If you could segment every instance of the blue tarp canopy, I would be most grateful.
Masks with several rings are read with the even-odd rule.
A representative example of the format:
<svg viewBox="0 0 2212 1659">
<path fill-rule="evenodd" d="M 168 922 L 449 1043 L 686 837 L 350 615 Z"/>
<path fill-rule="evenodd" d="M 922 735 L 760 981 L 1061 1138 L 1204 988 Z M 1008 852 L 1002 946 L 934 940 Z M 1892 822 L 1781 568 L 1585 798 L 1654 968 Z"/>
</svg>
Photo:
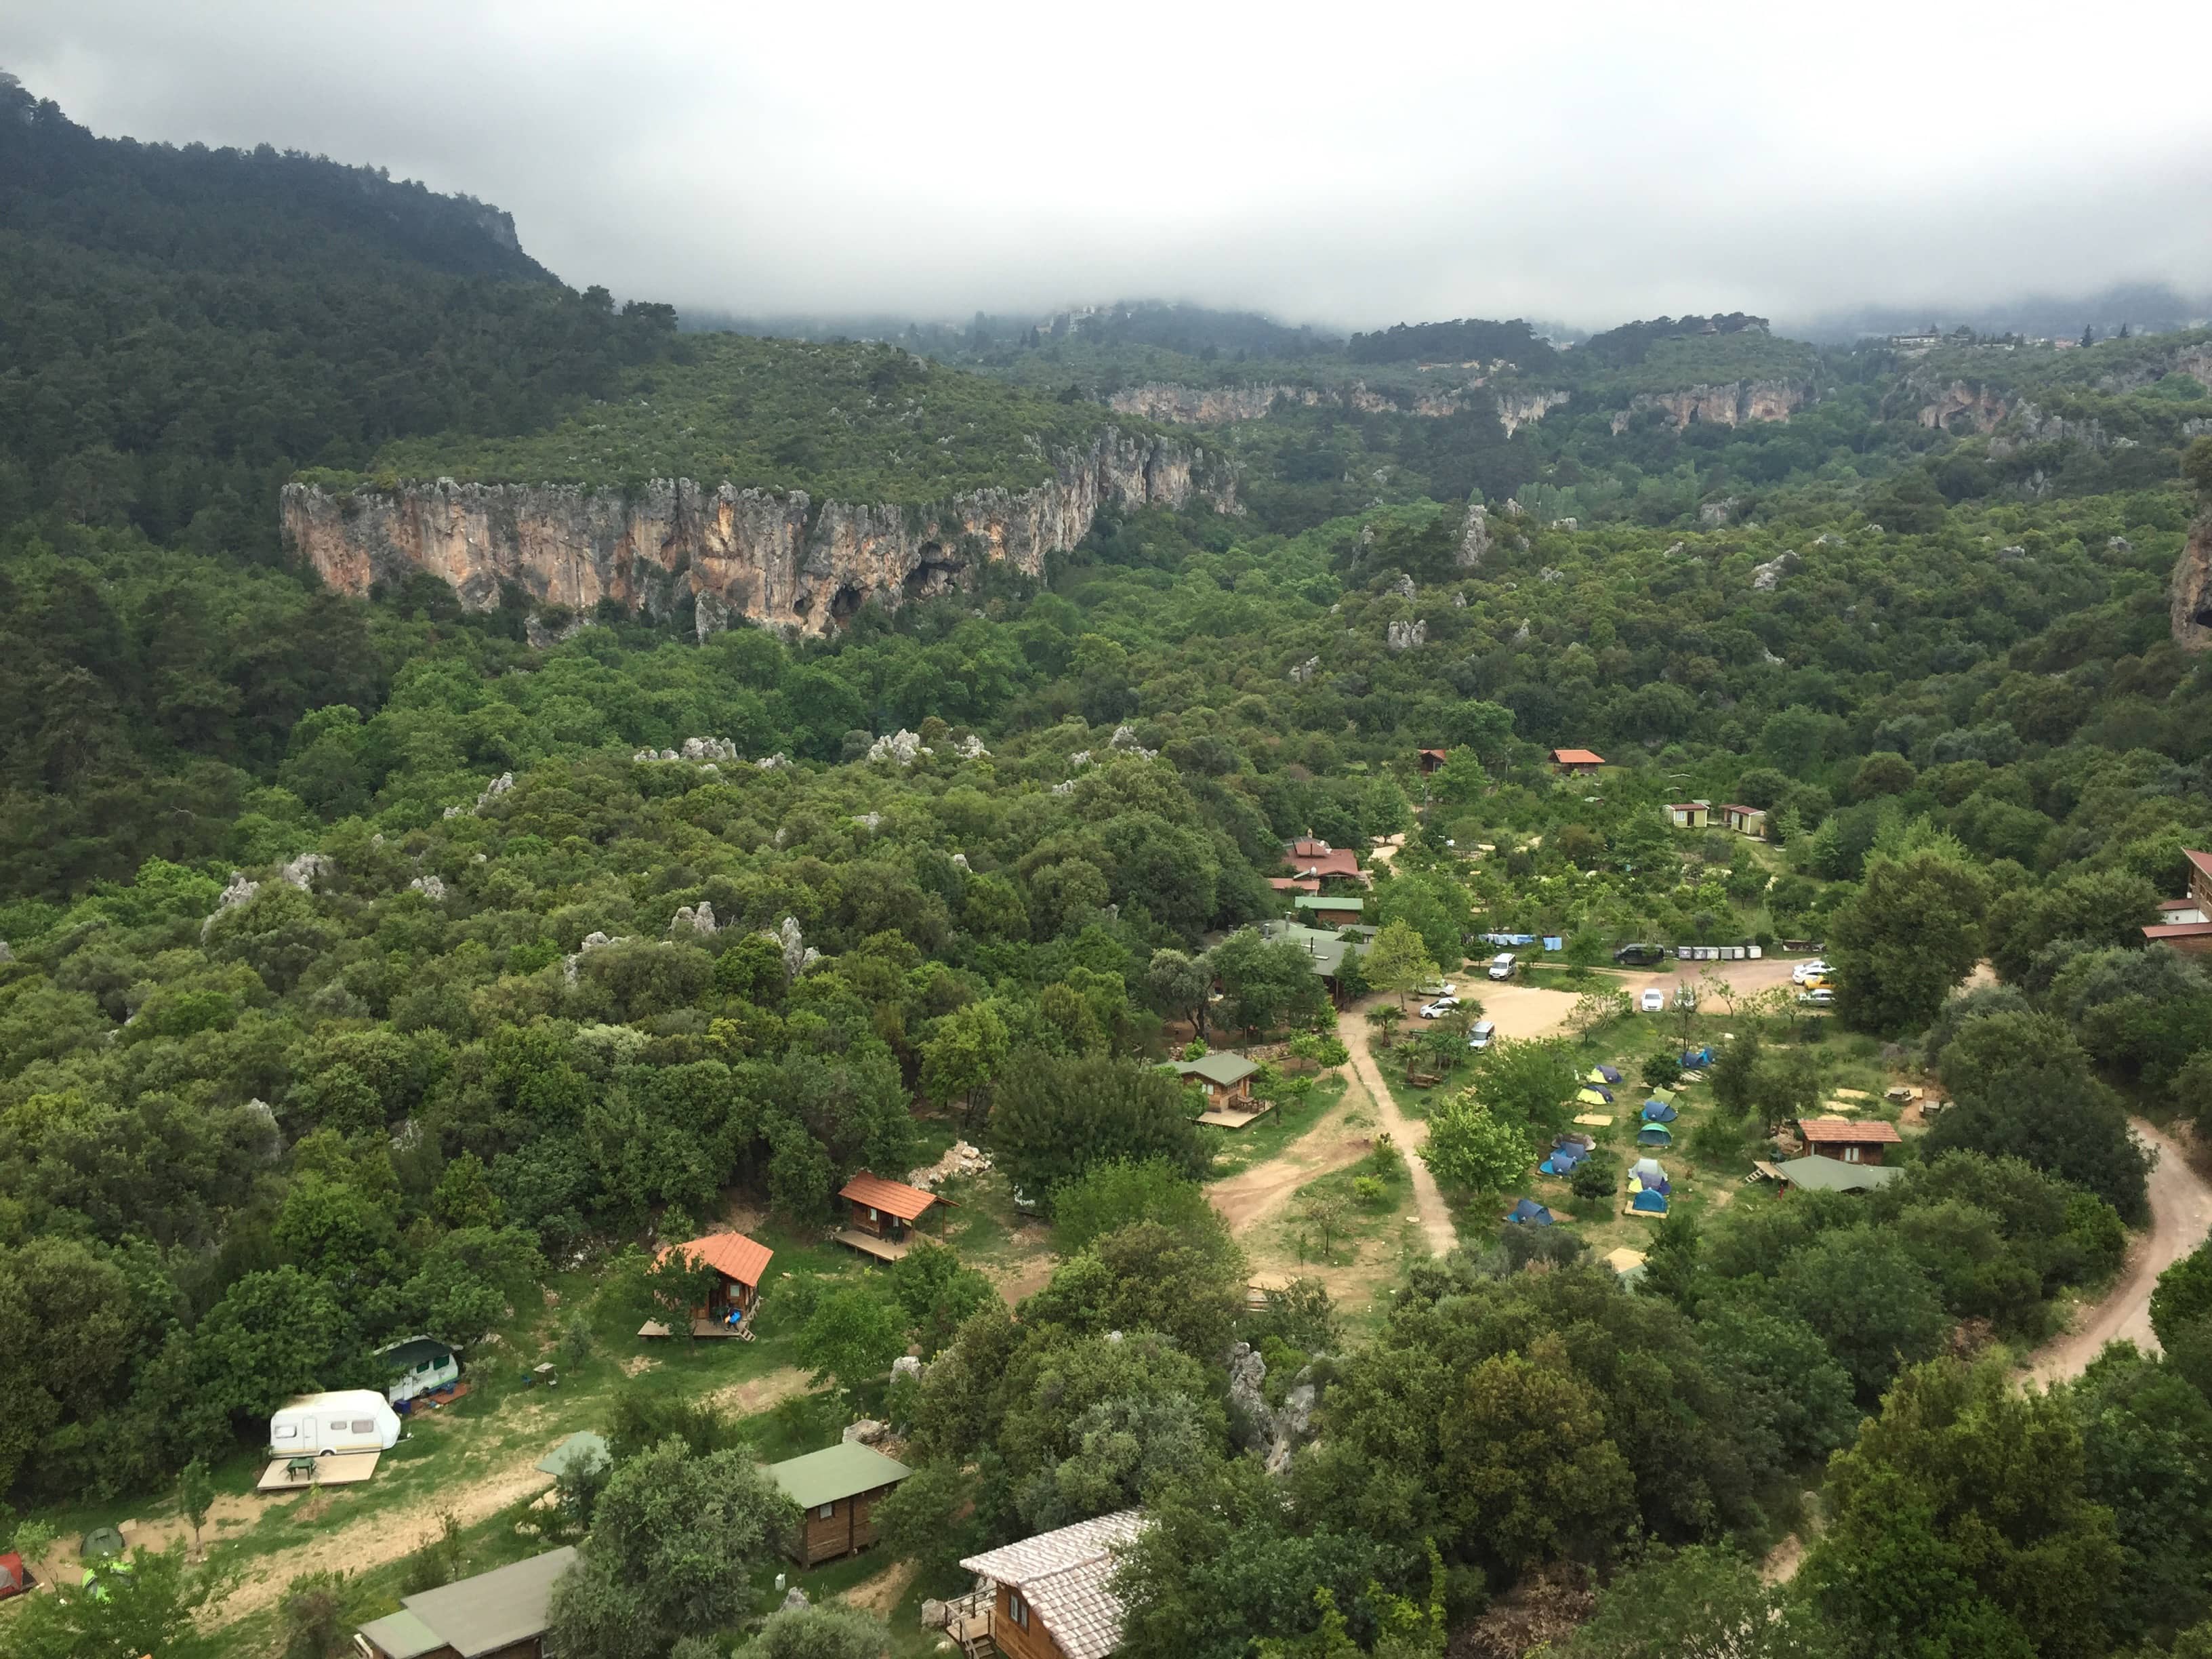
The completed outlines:
<svg viewBox="0 0 2212 1659">
<path fill-rule="evenodd" d="M 1632 1200 L 1632 1209 L 1641 1212 L 1665 1214 L 1668 1208 L 1668 1199 L 1665 1194 L 1656 1188 L 1639 1188 Z"/>
<path fill-rule="evenodd" d="M 1645 1121 L 1658 1123 L 1668 1123 L 1675 1121 L 1679 1115 L 1675 1108 L 1666 1102 L 1656 1098 L 1648 1100 L 1643 1107 L 1641 1115 Z"/>
<path fill-rule="evenodd" d="M 1554 1225 L 1554 1218 L 1548 1208 L 1524 1197 L 1514 1207 L 1505 1218 L 1509 1223 L 1521 1224 Z"/>
</svg>

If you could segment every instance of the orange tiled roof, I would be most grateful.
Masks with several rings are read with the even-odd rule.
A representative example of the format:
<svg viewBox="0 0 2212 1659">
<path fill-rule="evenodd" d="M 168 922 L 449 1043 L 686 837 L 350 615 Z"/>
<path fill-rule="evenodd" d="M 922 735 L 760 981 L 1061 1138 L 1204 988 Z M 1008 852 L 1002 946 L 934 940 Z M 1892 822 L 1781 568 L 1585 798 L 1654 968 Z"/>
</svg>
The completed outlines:
<svg viewBox="0 0 2212 1659">
<path fill-rule="evenodd" d="M 910 1223 L 938 1200 L 935 1194 L 902 1183 L 881 1178 L 864 1171 L 854 1176 L 840 1191 L 839 1197 L 865 1205 Z"/>
<path fill-rule="evenodd" d="M 747 1286 L 757 1289 L 774 1251 L 738 1232 L 712 1234 L 674 1246 L 663 1246 L 655 1261 L 665 1260 L 672 1250 L 681 1250 L 694 1261 Z"/>
<path fill-rule="evenodd" d="M 1556 749 L 1551 752 L 1554 763 L 1565 764 L 1602 765 L 1604 758 L 1594 751 L 1584 749 Z"/>
<path fill-rule="evenodd" d="M 2194 850 L 2185 850 L 2184 855 L 2198 872 L 2212 876 L 2212 854 Z"/>
</svg>

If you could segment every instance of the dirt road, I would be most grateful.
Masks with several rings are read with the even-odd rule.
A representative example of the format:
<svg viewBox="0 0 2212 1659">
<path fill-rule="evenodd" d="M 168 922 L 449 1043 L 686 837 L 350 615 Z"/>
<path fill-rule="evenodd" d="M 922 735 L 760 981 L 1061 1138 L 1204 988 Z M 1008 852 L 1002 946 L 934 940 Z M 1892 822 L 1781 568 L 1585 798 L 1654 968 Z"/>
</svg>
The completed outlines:
<svg viewBox="0 0 2212 1659">
<path fill-rule="evenodd" d="M 2110 1341 L 2128 1340 L 2150 1352 L 2160 1346 L 2149 1324 L 2148 1303 L 2160 1273 L 2212 1235 L 2212 1184 L 2187 1163 L 2179 1145 L 2145 1121 L 2134 1121 L 2136 1136 L 2159 1154 L 2149 1179 L 2150 1225 L 2146 1235 L 2135 1242 L 2119 1279 L 2105 1299 L 2087 1311 L 2076 1328 L 2040 1349 L 2030 1360 L 2029 1375 L 2046 1384 L 2078 1376 Z"/>
<path fill-rule="evenodd" d="M 1354 1005 L 1340 1021 L 1338 1033 L 1350 1052 L 1350 1070 L 1371 1098 L 1379 1127 L 1390 1133 L 1407 1160 L 1423 1234 L 1431 1255 L 1443 1255 L 1455 1248 L 1458 1243 L 1450 1212 L 1425 1162 L 1417 1154 L 1427 1139 L 1427 1123 L 1405 1117 L 1381 1078 L 1370 1047 L 1370 1029 L 1364 1019 L 1366 1005 Z M 1522 989 L 1523 995 L 1559 996 L 1571 1006 L 1573 1000 L 1552 993 Z"/>
<path fill-rule="evenodd" d="M 1370 1137 L 1352 1133 L 1344 1122 L 1353 1096 L 1348 1089 L 1346 1097 L 1301 1137 L 1276 1155 L 1206 1188 L 1207 1198 L 1236 1234 L 1243 1235 L 1281 1207 L 1303 1185 L 1358 1160 L 1372 1146 Z"/>
</svg>

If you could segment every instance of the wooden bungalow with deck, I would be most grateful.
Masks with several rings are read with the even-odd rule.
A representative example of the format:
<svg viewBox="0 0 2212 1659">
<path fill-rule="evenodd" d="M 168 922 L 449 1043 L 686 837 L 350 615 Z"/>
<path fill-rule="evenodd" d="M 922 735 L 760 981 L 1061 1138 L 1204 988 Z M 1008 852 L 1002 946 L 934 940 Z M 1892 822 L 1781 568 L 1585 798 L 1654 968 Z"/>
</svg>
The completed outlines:
<svg viewBox="0 0 2212 1659">
<path fill-rule="evenodd" d="M 912 1472 L 906 1465 L 858 1441 L 844 1443 L 769 1466 L 769 1474 L 802 1511 L 801 1522 L 785 1543 L 786 1552 L 805 1566 L 850 1554 L 877 1541 L 877 1528 L 872 1512 L 874 1504 Z"/>
<path fill-rule="evenodd" d="M 663 1246 L 655 1261 L 665 1261 L 672 1252 L 681 1252 L 696 1267 L 710 1272 L 714 1276 L 704 1303 L 691 1310 L 690 1334 L 696 1337 L 738 1337 L 751 1340 L 742 1322 L 757 1307 L 760 1285 L 775 1252 L 739 1232 L 710 1234 L 678 1245 Z"/>
<path fill-rule="evenodd" d="M 575 1565 L 577 1551 L 566 1547 L 400 1599 L 400 1611 L 360 1626 L 354 1638 L 354 1652 L 362 1659 L 540 1659 L 553 1586 Z"/>
<path fill-rule="evenodd" d="M 986 1640 L 1010 1659 L 1108 1659 L 1120 1646 L 1123 1608 L 1111 1584 L 1121 1555 L 1146 1523 L 1142 1510 L 1130 1510 L 1076 1523 L 962 1560 L 961 1566 L 988 1581 L 989 1589 L 953 1605 L 952 1635 L 973 1652 Z"/>
<path fill-rule="evenodd" d="M 1902 1136 L 1894 1125 L 1882 1121 L 1857 1121 L 1832 1118 L 1808 1118 L 1797 1121 L 1798 1132 L 1810 1156 L 1832 1159 L 1844 1164 L 1881 1165 L 1886 1146 L 1901 1145 Z"/>
<path fill-rule="evenodd" d="M 1583 775 L 1595 773 L 1606 763 L 1602 757 L 1592 750 L 1578 748 L 1555 748 L 1549 752 L 1552 763 L 1563 774 L 1570 775 Z"/>
<path fill-rule="evenodd" d="M 839 1192 L 838 1198 L 848 1206 L 847 1224 L 836 1233 L 836 1239 L 878 1260 L 895 1262 L 910 1251 L 909 1230 L 933 1205 L 951 1202 L 933 1193 L 862 1171 L 851 1178 Z"/>
</svg>

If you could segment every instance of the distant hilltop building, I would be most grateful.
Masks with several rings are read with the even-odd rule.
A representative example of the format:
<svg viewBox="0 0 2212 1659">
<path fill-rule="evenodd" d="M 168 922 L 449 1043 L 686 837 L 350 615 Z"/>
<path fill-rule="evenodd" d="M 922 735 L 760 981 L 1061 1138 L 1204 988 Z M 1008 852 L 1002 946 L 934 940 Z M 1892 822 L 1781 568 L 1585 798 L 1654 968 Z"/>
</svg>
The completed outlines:
<svg viewBox="0 0 2212 1659">
<path fill-rule="evenodd" d="M 1924 352 L 1931 349 L 1942 343 L 1943 337 L 1932 321 L 1924 329 L 1888 336 L 1887 343 L 1892 349 L 1907 352 Z"/>
</svg>

